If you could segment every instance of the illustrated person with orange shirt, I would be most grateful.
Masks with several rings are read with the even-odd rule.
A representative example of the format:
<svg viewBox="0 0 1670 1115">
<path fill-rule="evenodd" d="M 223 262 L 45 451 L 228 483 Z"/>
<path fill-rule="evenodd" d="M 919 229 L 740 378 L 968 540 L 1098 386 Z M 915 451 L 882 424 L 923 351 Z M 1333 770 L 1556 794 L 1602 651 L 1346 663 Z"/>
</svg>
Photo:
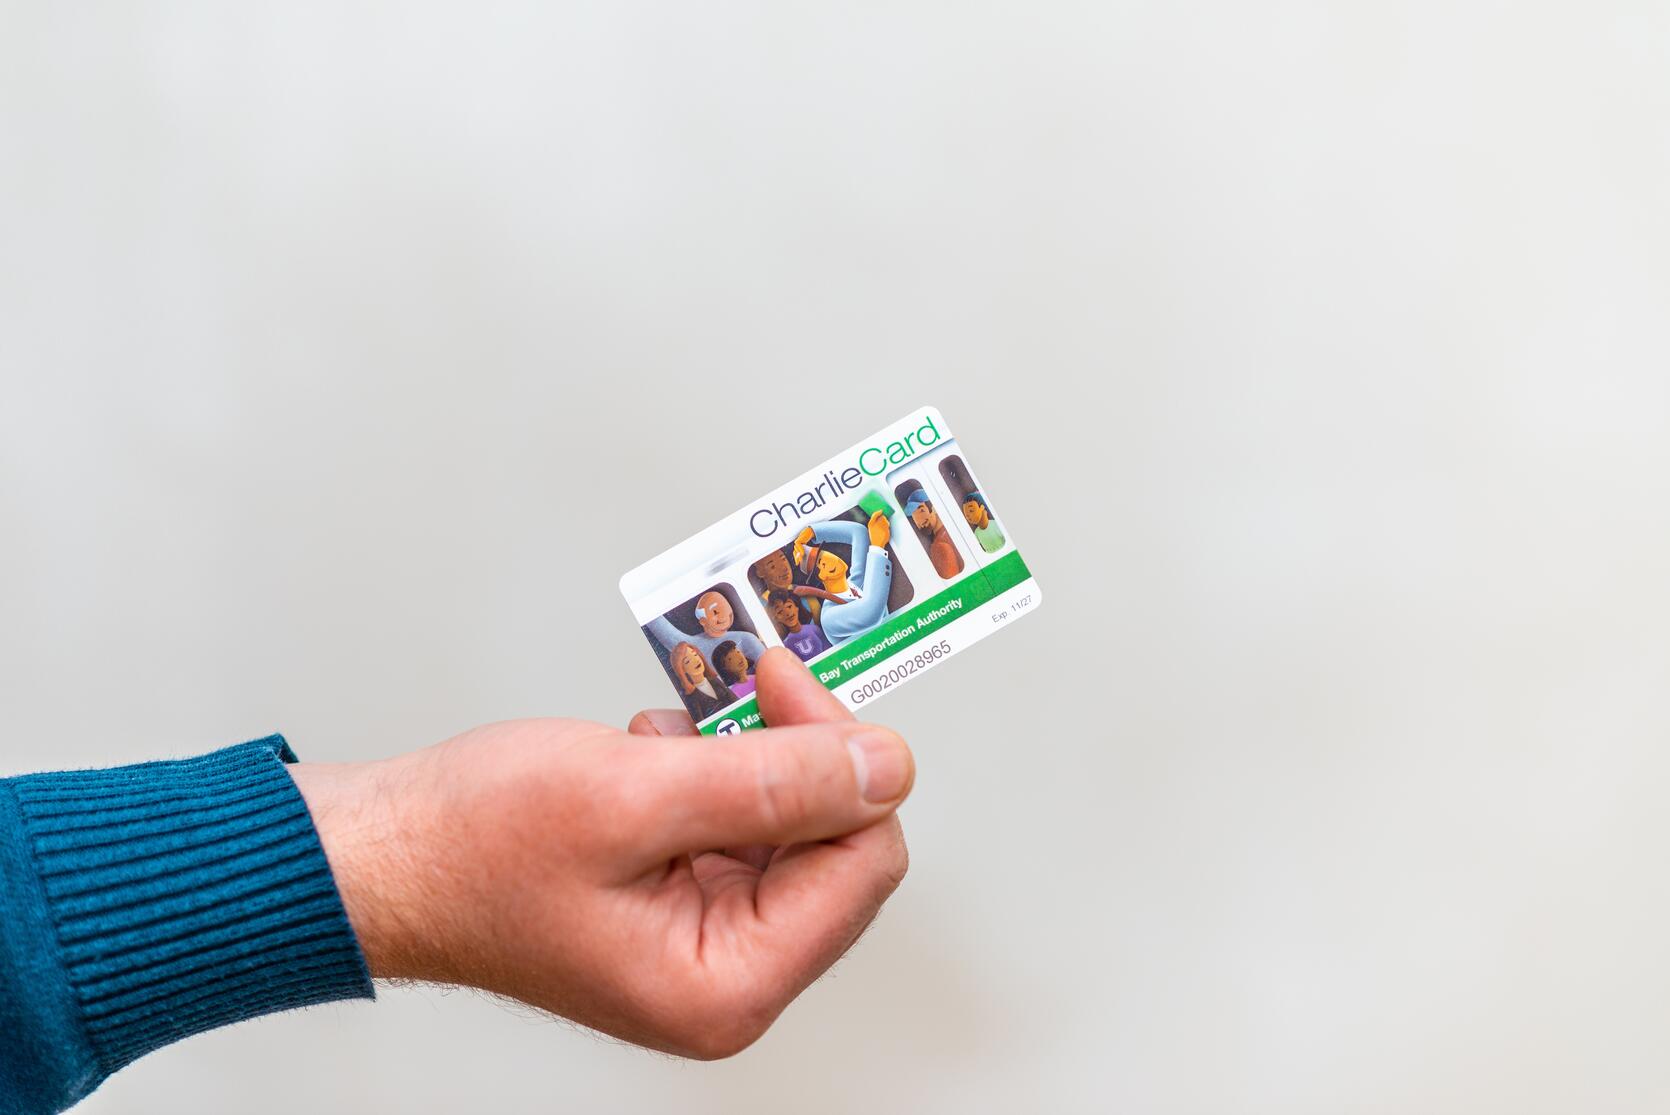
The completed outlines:
<svg viewBox="0 0 1670 1115">
<path fill-rule="evenodd" d="M 942 579 L 950 580 L 962 571 L 963 561 L 954 544 L 948 531 L 924 489 L 918 488 L 904 501 L 904 509 L 914 525 L 927 541 L 928 554 L 935 570 Z"/>
</svg>

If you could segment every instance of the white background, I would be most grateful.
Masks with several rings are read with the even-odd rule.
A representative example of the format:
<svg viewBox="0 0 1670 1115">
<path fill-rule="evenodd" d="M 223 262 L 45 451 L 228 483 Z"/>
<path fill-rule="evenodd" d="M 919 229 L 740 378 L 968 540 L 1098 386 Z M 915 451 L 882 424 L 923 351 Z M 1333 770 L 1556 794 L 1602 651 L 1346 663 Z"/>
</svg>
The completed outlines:
<svg viewBox="0 0 1670 1115">
<path fill-rule="evenodd" d="M 0 758 L 6 772 L 192 753 L 280 729 L 311 759 L 385 756 L 488 719 L 548 712 L 622 721 L 666 687 L 614 586 L 622 571 L 923 401 L 944 409 L 1044 588 L 1044 608 L 874 709 L 916 745 L 912 875 L 870 935 L 755 1048 L 727 1064 L 686 1064 L 616 1046 L 469 994 L 416 990 L 246 1024 L 157 1053 L 110 1080 L 85 1112 L 406 1112 L 1658 1112 L 1670 1107 L 1670 323 L 1670 10 L 1661 3 L 524 4 L 71 4 L 9 1 L 0 4 Z"/>
</svg>

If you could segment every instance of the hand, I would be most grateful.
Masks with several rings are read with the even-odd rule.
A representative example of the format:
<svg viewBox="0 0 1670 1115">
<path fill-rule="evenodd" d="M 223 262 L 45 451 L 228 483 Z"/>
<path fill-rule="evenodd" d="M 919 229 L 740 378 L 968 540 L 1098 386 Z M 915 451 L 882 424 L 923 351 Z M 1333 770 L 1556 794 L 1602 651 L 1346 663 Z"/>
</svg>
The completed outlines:
<svg viewBox="0 0 1670 1115">
<path fill-rule="evenodd" d="M 868 527 L 871 545 L 876 548 L 884 548 L 889 544 L 891 532 L 890 523 L 886 512 L 876 511 L 869 520 Z"/>
<path fill-rule="evenodd" d="M 637 1044 L 702 1059 L 730 1056 L 754 1042 L 796 996 L 850 947 L 903 878 L 908 860 L 895 810 L 911 788 L 915 771 L 909 750 L 897 734 L 857 722 L 791 653 L 774 647 L 757 664 L 758 698 L 769 729 L 698 740 L 684 712 L 641 712 L 628 734 L 599 724 L 556 719 L 512 721 L 480 727 L 429 749 L 377 763 L 290 767 L 312 813 L 353 925 L 375 976 L 469 985 L 512 997 Z"/>
<path fill-rule="evenodd" d="M 806 527 L 801 530 L 794 540 L 792 549 L 794 566 L 798 568 L 802 566 L 807 545 L 816 535 L 813 527 Z"/>
</svg>

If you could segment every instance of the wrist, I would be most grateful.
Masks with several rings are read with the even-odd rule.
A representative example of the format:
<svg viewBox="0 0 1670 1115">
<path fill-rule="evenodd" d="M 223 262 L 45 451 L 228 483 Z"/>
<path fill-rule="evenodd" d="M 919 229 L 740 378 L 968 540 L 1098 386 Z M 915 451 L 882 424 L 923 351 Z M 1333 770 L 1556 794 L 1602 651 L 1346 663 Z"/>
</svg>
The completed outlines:
<svg viewBox="0 0 1670 1115">
<path fill-rule="evenodd" d="M 425 751 L 378 762 L 334 764 L 296 764 L 288 768 L 308 807 L 348 917 L 374 978 L 444 980 L 438 961 L 435 928 L 425 923 L 436 904 L 427 892 L 443 874 L 431 860 L 433 795 L 430 791 Z"/>
</svg>

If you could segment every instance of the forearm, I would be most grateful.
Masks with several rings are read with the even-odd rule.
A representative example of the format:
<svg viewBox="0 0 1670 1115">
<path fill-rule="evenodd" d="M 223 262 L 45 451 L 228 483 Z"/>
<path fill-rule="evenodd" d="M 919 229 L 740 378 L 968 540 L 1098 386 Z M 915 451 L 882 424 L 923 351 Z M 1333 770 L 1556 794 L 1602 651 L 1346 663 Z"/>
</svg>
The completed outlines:
<svg viewBox="0 0 1670 1115">
<path fill-rule="evenodd" d="M 0 782 L 0 842 L 5 845 L 7 889 L 0 999 L 8 1016 L 0 1030 L 0 1062 L 9 1066 L 5 1110 L 55 1111 L 79 1100 L 110 1074 L 148 1051 L 197 1032 L 265 1013 L 334 999 L 371 996 L 371 984 L 304 802 L 281 762 L 294 757 L 278 736 L 193 759 L 110 769 L 24 776 Z"/>
</svg>

